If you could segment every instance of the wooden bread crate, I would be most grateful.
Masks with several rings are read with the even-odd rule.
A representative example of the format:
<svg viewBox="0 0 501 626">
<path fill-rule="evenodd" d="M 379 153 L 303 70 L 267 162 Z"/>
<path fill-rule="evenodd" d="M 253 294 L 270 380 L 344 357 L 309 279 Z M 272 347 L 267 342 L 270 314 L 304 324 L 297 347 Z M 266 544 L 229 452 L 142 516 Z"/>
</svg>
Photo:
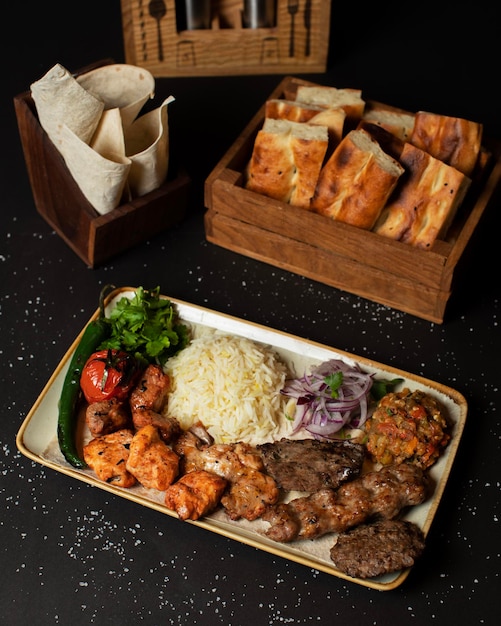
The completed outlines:
<svg viewBox="0 0 501 626">
<path fill-rule="evenodd" d="M 324 0 L 276 0 L 276 25 L 270 28 L 244 28 L 242 21 L 243 0 L 214 0 L 211 27 L 207 29 L 179 30 L 175 12 L 180 9 L 181 0 L 160 0 L 163 16 L 158 18 L 151 17 L 149 0 L 121 0 L 122 22 L 126 63 L 147 68 L 155 77 L 268 74 L 313 73 L 324 72 L 326 68 L 329 39 L 331 2 Z"/>
<path fill-rule="evenodd" d="M 501 147 L 497 141 L 483 141 L 491 157 L 482 177 L 473 183 L 444 240 L 435 242 L 431 249 L 423 250 L 270 198 L 247 190 L 243 186 L 245 168 L 251 156 L 255 138 L 264 121 L 264 104 L 207 178 L 205 185 L 205 230 L 207 240 L 222 247 L 307 277 L 320 282 L 437 323 L 443 322 L 446 305 L 450 296 L 454 271 L 459 260 L 498 184 L 501 173 Z M 295 77 L 286 77 L 269 98 L 293 98 L 298 84 L 313 84 Z"/>
<path fill-rule="evenodd" d="M 14 97 L 14 104 L 25 161 L 37 211 L 79 257 L 92 268 L 183 220 L 187 206 L 190 182 L 189 177 L 183 172 L 172 174 L 174 168 L 170 166 L 167 181 L 157 189 L 131 201 L 121 205 L 105 215 L 100 215 L 84 196 L 68 169 L 63 158 L 41 126 L 37 114 L 35 105 L 29 91 Z"/>
</svg>

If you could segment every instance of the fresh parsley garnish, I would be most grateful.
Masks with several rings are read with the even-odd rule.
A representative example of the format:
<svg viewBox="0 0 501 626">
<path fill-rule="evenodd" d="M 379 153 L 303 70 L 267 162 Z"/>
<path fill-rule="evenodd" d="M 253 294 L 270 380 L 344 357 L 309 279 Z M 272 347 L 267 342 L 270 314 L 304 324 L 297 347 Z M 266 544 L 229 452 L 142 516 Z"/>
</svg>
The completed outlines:
<svg viewBox="0 0 501 626">
<path fill-rule="evenodd" d="M 111 327 L 111 335 L 99 347 L 99 349 L 119 349 L 129 353 L 144 362 L 164 365 L 167 360 L 187 345 L 189 338 L 187 327 L 180 322 L 172 304 L 170 300 L 160 297 L 160 286 L 149 290 L 139 287 L 132 298 L 124 296 L 119 300 L 107 319 Z"/>
<path fill-rule="evenodd" d="M 325 377 L 324 381 L 330 389 L 330 393 L 332 398 L 339 398 L 339 389 L 343 383 L 343 371 L 338 371 L 334 373 Z"/>
</svg>

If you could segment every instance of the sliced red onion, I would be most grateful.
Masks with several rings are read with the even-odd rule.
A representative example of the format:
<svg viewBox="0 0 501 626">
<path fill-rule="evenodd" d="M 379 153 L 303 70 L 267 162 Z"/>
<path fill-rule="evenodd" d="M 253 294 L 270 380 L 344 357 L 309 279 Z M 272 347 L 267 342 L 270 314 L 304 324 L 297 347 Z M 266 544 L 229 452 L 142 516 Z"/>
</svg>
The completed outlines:
<svg viewBox="0 0 501 626">
<path fill-rule="evenodd" d="M 365 373 L 357 366 L 351 366 L 341 360 L 331 359 L 313 368 L 310 374 L 297 379 L 289 380 L 281 391 L 283 395 L 296 399 L 297 407 L 293 427 L 294 434 L 303 428 L 317 438 L 331 438 L 343 428 L 360 428 L 365 422 L 369 414 L 369 396 L 373 381 L 373 375 Z M 337 389 L 338 397 L 333 399 L 331 389 L 324 379 L 341 371 L 343 375 L 341 386 Z"/>
</svg>

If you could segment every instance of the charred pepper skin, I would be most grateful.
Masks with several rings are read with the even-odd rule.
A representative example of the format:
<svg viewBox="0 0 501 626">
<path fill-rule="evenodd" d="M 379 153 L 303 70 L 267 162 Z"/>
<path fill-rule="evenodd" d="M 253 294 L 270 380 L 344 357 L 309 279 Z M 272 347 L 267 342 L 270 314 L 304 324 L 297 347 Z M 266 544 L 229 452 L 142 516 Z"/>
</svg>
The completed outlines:
<svg viewBox="0 0 501 626">
<path fill-rule="evenodd" d="M 81 394 L 80 381 L 82 370 L 87 360 L 101 342 L 109 336 L 110 326 L 106 319 L 104 311 L 104 298 L 107 292 L 113 286 L 107 286 L 101 291 L 100 302 L 100 313 L 98 318 L 87 325 L 71 359 L 63 384 L 58 406 L 58 414 L 57 433 L 60 450 L 67 461 L 75 468 L 82 469 L 86 467 L 86 463 L 81 458 L 77 449 L 76 442 L 77 410 Z"/>
</svg>

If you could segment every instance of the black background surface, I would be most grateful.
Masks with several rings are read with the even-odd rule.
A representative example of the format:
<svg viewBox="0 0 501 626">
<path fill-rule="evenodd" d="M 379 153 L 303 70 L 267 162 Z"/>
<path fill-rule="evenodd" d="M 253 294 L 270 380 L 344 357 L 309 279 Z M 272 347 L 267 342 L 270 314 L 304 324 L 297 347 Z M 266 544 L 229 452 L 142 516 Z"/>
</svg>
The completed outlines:
<svg viewBox="0 0 501 626">
<path fill-rule="evenodd" d="M 0 334 L 2 425 L 0 437 L 1 557 L 0 608 L 4 624 L 178 624 L 252 626 L 283 624 L 494 624 L 499 622 L 500 523 L 499 326 L 499 198 L 489 206 L 460 263 L 444 323 L 440 326 L 243 257 L 208 243 L 203 230 L 203 181 L 283 76 L 156 79 L 156 102 L 171 94 L 177 99 L 169 109 L 172 153 L 185 164 L 193 181 L 189 212 L 184 222 L 91 271 L 36 213 L 20 144 L 12 99 L 58 62 L 73 71 L 106 57 L 125 63 L 119 0 L 67 4 L 58 0 L 50 3 L 12 3 L 3 9 L 1 137 Z M 448 485 L 428 537 L 426 551 L 402 586 L 390 593 L 371 590 L 248 547 L 116 497 L 31 462 L 17 451 L 15 437 L 20 425 L 70 344 L 95 310 L 100 287 L 105 284 L 161 286 L 162 293 L 377 360 L 454 387 L 468 398 L 467 424 Z M 440 2 L 409 3 L 389 2 L 362 9 L 355 3 L 333 5 L 328 72 L 303 76 L 320 83 L 362 89 L 365 97 L 412 110 L 424 109 L 482 121 L 488 136 L 501 139 L 500 105 L 496 94 L 499 60 L 499 11 L 493 3 L 477 2 L 469 6 Z"/>
</svg>

